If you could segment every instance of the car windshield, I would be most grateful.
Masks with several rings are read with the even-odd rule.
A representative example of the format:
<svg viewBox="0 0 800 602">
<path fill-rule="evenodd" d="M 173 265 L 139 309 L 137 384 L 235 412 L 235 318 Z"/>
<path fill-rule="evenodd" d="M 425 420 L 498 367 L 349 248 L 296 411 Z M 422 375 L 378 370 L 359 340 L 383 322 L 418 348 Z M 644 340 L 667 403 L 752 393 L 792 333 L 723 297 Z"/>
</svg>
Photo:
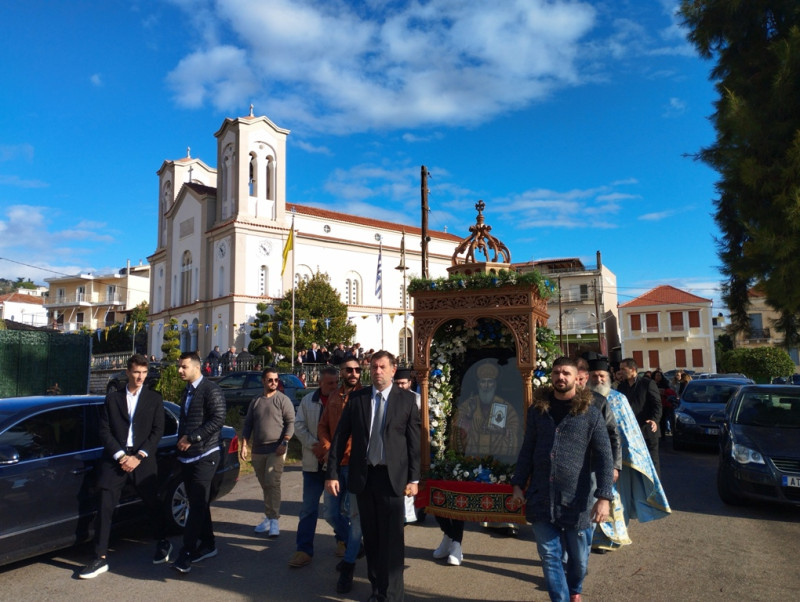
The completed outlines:
<svg viewBox="0 0 800 602">
<path fill-rule="evenodd" d="M 218 383 L 219 386 L 224 389 L 237 389 L 244 388 L 246 378 L 247 374 L 237 374 L 235 375 L 227 376 L 219 380 Z"/>
<path fill-rule="evenodd" d="M 774 394 L 768 393 L 754 392 L 746 395 L 741 401 L 734 417 L 734 422 L 740 425 L 759 426 L 783 428 L 800 428 L 800 393 L 790 396 L 783 392 Z"/>
<path fill-rule="evenodd" d="M 703 382 L 694 382 L 690 383 L 683 395 L 682 401 L 693 403 L 701 403 L 726 404 L 730 399 L 739 389 L 741 385 L 735 384 L 714 383 L 711 379 Z"/>
</svg>

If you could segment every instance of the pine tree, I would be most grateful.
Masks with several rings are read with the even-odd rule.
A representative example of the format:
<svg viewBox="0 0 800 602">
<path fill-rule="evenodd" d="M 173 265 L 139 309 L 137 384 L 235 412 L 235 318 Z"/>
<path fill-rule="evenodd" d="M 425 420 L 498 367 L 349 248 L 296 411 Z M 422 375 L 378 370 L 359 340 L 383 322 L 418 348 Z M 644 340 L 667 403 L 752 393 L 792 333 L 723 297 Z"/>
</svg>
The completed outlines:
<svg viewBox="0 0 800 602">
<path fill-rule="evenodd" d="M 347 321 L 347 307 L 340 299 L 340 295 L 330 284 L 330 280 L 327 274 L 317 272 L 309 281 L 301 280 L 295 291 L 295 353 L 301 349 L 310 348 L 312 341 L 322 345 L 344 343 L 351 343 L 357 328 Z M 274 320 L 275 332 L 275 350 L 285 357 L 287 361 L 291 361 L 291 347 L 292 301 L 291 292 L 279 302 L 276 308 Z"/>
<path fill-rule="evenodd" d="M 270 349 L 273 344 L 273 340 L 271 334 L 272 327 L 271 316 L 268 311 L 269 305 L 265 303 L 258 303 L 254 326 L 250 333 L 251 340 L 248 346 L 248 351 L 255 356 L 262 356 L 266 365 L 271 365 L 273 360 L 273 354 Z"/>
<path fill-rule="evenodd" d="M 785 346 L 796 346 L 800 340 L 800 183 L 800 7 L 798 0 L 767 0 L 756 2 L 737 0 L 682 0 L 680 11 L 684 24 L 690 28 L 688 36 L 703 58 L 717 60 L 710 74 L 719 95 L 712 118 L 716 131 L 716 142 L 698 152 L 697 157 L 719 172 L 715 218 L 722 234 L 717 243 L 724 276 L 723 298 L 731 310 L 732 330 L 739 332 L 748 330 L 748 290 L 756 284 L 765 293 L 768 304 L 781 314 L 775 328 L 785 334 Z"/>
</svg>

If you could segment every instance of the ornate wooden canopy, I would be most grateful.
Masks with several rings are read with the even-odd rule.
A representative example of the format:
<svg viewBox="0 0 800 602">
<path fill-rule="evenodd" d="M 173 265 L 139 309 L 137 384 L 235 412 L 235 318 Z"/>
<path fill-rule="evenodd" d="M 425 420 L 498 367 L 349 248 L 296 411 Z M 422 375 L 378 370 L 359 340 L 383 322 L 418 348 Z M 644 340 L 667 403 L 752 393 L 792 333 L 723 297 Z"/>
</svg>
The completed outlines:
<svg viewBox="0 0 800 602">
<path fill-rule="evenodd" d="M 475 327 L 480 318 L 494 319 L 506 326 L 515 340 L 517 365 L 523 382 L 522 396 L 526 412 L 532 401 L 532 379 L 536 364 L 536 328 L 547 324 L 546 300 L 541 297 L 536 285 L 500 286 L 482 289 L 418 290 L 411 293 L 414 300 L 414 339 L 415 343 L 414 366 L 421 389 L 423 433 L 429 432 L 428 395 L 431 345 L 436 331 L 449 320 L 462 320 L 467 327 Z M 491 228 L 483 224 L 484 203 L 480 201 L 476 206 L 478 213 L 477 225 L 470 228 L 472 234 L 463 241 L 459 248 L 468 253 L 468 261 L 460 261 L 456 254 L 449 272 L 458 274 L 491 273 L 501 269 L 511 270 L 510 254 L 504 245 L 494 237 L 487 237 L 480 243 L 475 236 L 486 235 Z M 474 249 L 482 249 L 487 255 L 492 251 L 499 251 L 507 263 L 487 262 L 475 262 Z M 428 470 L 430 463 L 430 450 L 428 438 L 422 436 L 422 470 Z"/>
</svg>

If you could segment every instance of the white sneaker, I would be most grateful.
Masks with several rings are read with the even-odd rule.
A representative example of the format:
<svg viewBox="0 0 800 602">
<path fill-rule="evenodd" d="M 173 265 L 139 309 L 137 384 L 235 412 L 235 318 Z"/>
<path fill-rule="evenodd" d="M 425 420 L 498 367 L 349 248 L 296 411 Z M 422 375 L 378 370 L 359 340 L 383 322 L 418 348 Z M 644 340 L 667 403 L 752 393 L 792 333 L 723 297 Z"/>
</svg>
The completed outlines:
<svg viewBox="0 0 800 602">
<path fill-rule="evenodd" d="M 263 533 L 267 531 L 270 527 L 270 519 L 269 519 L 265 517 L 263 521 L 256 526 L 254 530 L 257 533 Z"/>
<path fill-rule="evenodd" d="M 463 558 L 462 547 L 460 542 L 453 541 L 450 550 L 447 560 L 447 564 L 453 566 L 460 566 L 462 562 Z"/>
<path fill-rule="evenodd" d="M 441 542 L 433 553 L 433 557 L 436 559 L 441 559 L 447 557 L 450 553 L 451 546 L 454 542 L 450 537 L 444 534 Z"/>
<path fill-rule="evenodd" d="M 269 519 L 269 528 L 268 537 L 275 537 L 279 536 L 279 530 L 278 519 Z"/>
</svg>

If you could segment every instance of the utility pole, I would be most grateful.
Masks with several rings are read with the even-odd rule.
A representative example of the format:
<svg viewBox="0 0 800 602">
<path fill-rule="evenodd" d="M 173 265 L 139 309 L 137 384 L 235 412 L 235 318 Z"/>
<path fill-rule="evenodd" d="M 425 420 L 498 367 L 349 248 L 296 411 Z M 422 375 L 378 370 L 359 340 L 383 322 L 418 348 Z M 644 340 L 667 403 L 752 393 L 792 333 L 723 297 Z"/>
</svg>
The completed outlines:
<svg viewBox="0 0 800 602">
<path fill-rule="evenodd" d="M 429 277 L 428 270 L 428 243 L 430 239 L 428 235 L 428 212 L 429 214 L 427 180 L 429 173 L 423 164 L 421 167 L 421 261 L 422 265 L 421 268 L 422 278 L 426 279 Z"/>
<path fill-rule="evenodd" d="M 557 282 L 559 293 L 558 301 L 559 321 L 559 328 L 560 346 L 562 355 L 565 355 L 564 348 L 563 325 L 562 320 L 563 316 L 562 307 L 561 280 L 559 275 Z"/>
</svg>

